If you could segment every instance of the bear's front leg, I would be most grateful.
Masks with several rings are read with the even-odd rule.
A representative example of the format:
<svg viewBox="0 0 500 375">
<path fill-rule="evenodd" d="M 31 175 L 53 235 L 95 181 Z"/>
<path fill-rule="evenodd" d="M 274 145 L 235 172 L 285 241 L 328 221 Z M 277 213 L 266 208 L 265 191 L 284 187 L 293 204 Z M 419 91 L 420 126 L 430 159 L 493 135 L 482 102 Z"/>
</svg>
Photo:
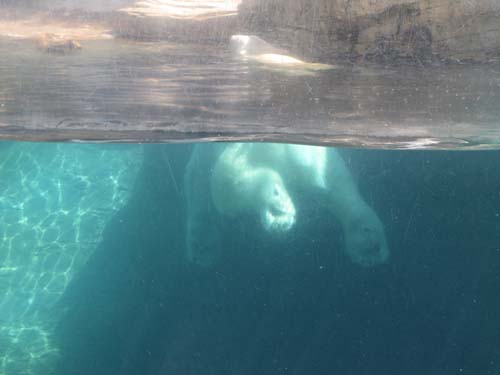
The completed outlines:
<svg viewBox="0 0 500 375">
<path fill-rule="evenodd" d="M 366 203 L 359 191 L 358 187 L 340 154 L 334 149 L 330 149 L 328 156 L 328 189 L 327 197 L 329 209 L 339 220 L 342 224 L 344 233 L 346 252 L 353 262 L 363 266 L 370 266 L 385 263 L 389 256 L 389 250 L 386 238 L 384 226 L 374 209 Z"/>
<path fill-rule="evenodd" d="M 357 201 L 355 209 L 351 210 L 349 215 L 343 220 L 343 224 L 345 237 L 345 248 L 347 253 L 354 262 L 363 266 L 369 267 L 386 262 L 389 256 L 389 251 L 386 238 L 384 226 L 375 211 L 363 201 Z"/>
</svg>

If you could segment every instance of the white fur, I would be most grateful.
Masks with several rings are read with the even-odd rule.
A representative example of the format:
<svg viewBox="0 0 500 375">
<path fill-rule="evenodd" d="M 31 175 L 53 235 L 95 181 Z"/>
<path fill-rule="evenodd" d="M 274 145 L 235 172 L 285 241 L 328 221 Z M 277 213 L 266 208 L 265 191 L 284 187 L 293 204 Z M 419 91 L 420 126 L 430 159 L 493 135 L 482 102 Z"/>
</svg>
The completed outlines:
<svg viewBox="0 0 500 375">
<path fill-rule="evenodd" d="M 188 194 L 188 253 L 195 262 L 198 257 L 190 243 L 204 243 L 199 239 L 192 241 L 198 235 L 191 229 L 194 223 L 205 223 L 206 227 L 199 230 L 199 236 L 204 236 L 208 229 L 213 232 L 212 221 L 206 218 L 217 213 L 229 217 L 234 217 L 244 214 L 259 215 L 264 229 L 271 232 L 288 231 L 295 225 L 297 213 L 294 202 L 289 192 L 297 189 L 315 194 L 320 193 L 325 205 L 341 222 L 345 236 L 346 252 L 354 262 L 364 266 L 370 266 L 387 261 L 389 253 L 383 225 L 374 210 L 363 200 L 353 179 L 343 160 L 336 150 L 321 147 L 283 144 L 234 143 L 220 147 L 214 154 L 216 161 L 210 176 L 210 194 L 203 193 L 203 200 L 210 199 L 215 209 L 208 213 L 200 214 L 199 207 L 194 207 Z M 204 257 L 210 253 L 206 246 L 217 246 L 213 241 L 209 241 L 202 252 Z M 189 177 L 197 173 L 190 162 L 186 173 Z M 195 149 L 192 159 L 200 157 Z M 188 182 L 193 183 L 192 176 Z M 194 189 L 187 185 L 186 189 Z"/>
<path fill-rule="evenodd" d="M 230 40 L 230 47 L 235 54 L 243 59 L 253 61 L 265 66 L 278 68 L 291 71 L 297 70 L 314 71 L 334 69 L 334 66 L 326 64 L 306 62 L 289 55 L 285 51 L 275 47 L 259 37 L 252 35 L 233 35 Z"/>
</svg>

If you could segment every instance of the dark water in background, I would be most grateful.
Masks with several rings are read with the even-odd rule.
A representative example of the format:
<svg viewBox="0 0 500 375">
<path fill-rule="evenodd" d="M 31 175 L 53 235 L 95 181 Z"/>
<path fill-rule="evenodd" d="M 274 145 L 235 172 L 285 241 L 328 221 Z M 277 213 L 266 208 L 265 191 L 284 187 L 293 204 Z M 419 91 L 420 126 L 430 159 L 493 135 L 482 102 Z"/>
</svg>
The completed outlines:
<svg viewBox="0 0 500 375">
<path fill-rule="evenodd" d="M 385 225 L 392 254 L 387 265 L 366 269 L 351 263 L 342 251 L 343 241 L 339 224 L 305 195 L 298 200 L 299 218 L 295 228 L 284 236 L 267 235 L 254 219 L 223 220 L 220 230 L 224 232 L 224 256 L 214 267 L 206 269 L 187 263 L 184 257 L 185 207 L 181 180 L 193 145 L 73 145 L 2 143 L 0 170 L 1 206 L 0 340 L 1 372 L 8 374 L 347 374 L 498 374 L 500 370 L 500 196 L 500 152 L 449 152 L 341 150 L 367 201 L 376 209 Z M 51 280 L 67 277 L 50 290 Z M 11 232 L 23 234 L 18 242 Z"/>
</svg>

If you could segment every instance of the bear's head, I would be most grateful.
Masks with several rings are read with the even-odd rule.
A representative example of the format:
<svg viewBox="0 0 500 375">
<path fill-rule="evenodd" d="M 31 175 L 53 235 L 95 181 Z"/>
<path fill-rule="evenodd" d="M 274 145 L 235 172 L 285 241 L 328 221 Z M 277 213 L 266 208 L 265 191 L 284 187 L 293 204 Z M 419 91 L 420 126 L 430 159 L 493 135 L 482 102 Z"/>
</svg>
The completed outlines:
<svg viewBox="0 0 500 375">
<path fill-rule="evenodd" d="M 232 35 L 230 39 L 230 49 L 234 52 L 241 55 L 245 55 L 247 52 L 247 47 L 250 41 L 250 37 L 246 35 Z"/>
<path fill-rule="evenodd" d="M 345 243 L 347 253 L 353 262 L 362 266 L 367 267 L 385 263 L 388 259 L 390 254 L 386 238 L 384 227 L 381 221 L 375 212 L 370 207 L 366 206 L 363 210 L 357 212 L 344 223 Z"/>
<path fill-rule="evenodd" d="M 263 185 L 261 195 L 261 211 L 260 211 L 262 223 L 265 229 L 269 231 L 287 231 L 295 224 L 296 216 L 296 212 L 294 204 L 279 175 L 274 173 L 269 175 L 274 177 L 269 179 Z"/>
</svg>

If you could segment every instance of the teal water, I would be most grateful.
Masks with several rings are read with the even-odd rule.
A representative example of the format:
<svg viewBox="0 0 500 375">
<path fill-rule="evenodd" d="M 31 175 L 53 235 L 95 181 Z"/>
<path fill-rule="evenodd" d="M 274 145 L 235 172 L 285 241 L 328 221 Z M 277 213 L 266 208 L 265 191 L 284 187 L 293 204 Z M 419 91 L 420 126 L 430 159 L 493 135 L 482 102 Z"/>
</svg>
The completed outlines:
<svg viewBox="0 0 500 375">
<path fill-rule="evenodd" d="M 294 192 L 297 216 L 293 229 L 281 234 L 265 232 L 257 216 L 248 214 L 229 218 L 215 213 L 206 219 L 207 242 L 216 234 L 220 240 L 216 261 L 208 267 L 191 262 L 186 258 L 186 168 L 194 145 L 100 145 L 78 144 L 0 143 L 0 375 L 132 374 L 431 374 L 500 374 L 500 152 L 384 151 L 345 149 L 339 151 L 365 199 L 382 220 L 391 252 L 387 262 L 370 267 L 359 266 L 344 251 L 344 233 L 338 220 L 327 212 L 324 201 L 314 189 Z M 207 154 L 197 167 L 201 177 L 197 189 L 205 195 L 215 160 Z"/>
<path fill-rule="evenodd" d="M 50 144 L 16 144 L 2 143 L 0 147 L 1 194 L 0 201 L 0 358 L 0 373 L 11 374 L 46 373 L 45 362 L 51 363 L 57 354 L 57 349 L 52 340 L 52 328 L 55 323 L 54 307 L 78 272 L 93 253 L 102 239 L 106 224 L 127 204 L 137 175 L 142 164 L 143 150 L 138 146 L 127 147 Z"/>
</svg>

